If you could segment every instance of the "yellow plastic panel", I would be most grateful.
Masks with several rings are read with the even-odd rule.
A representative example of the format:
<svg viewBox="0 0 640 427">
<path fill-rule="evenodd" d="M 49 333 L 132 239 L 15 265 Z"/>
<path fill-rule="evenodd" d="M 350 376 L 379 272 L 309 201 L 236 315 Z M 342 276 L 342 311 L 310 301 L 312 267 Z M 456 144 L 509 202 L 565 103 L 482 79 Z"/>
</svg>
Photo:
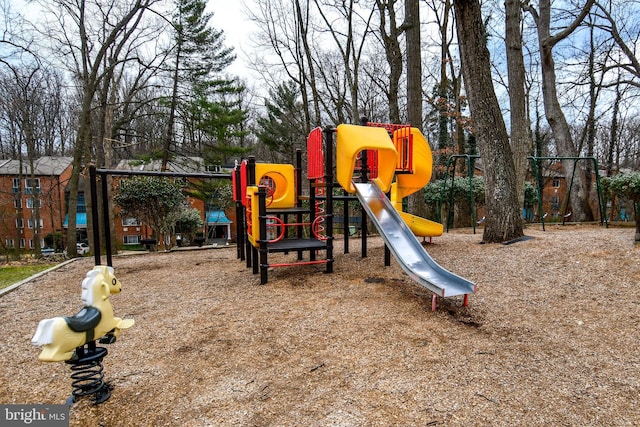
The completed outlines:
<svg viewBox="0 0 640 427">
<path fill-rule="evenodd" d="M 246 191 L 246 197 L 250 199 L 247 205 L 251 211 L 251 217 L 247 219 L 250 224 L 251 228 L 247 230 L 248 234 L 248 238 L 250 242 L 253 246 L 257 246 L 257 240 L 259 240 L 259 209 L 258 186 L 247 186 Z"/>
<path fill-rule="evenodd" d="M 396 183 L 392 183 L 390 194 L 392 204 L 407 225 L 416 236 L 423 237 L 437 237 L 443 235 L 444 228 L 442 224 L 423 218 L 404 212 L 403 213 L 402 198 L 398 196 L 399 189 Z"/>
<path fill-rule="evenodd" d="M 295 206 L 296 197 L 295 190 L 295 170 L 293 165 L 287 164 L 276 164 L 256 163 L 256 181 L 259 185 L 260 183 L 268 180 L 270 188 L 267 199 L 267 208 L 291 208 Z"/>
<path fill-rule="evenodd" d="M 403 219 L 408 226 L 415 235 L 421 237 L 437 237 L 443 235 L 444 228 L 442 224 L 423 218 L 403 212 L 400 212 L 400 214 Z"/>
<path fill-rule="evenodd" d="M 378 177 L 373 180 L 384 192 L 388 192 L 394 177 L 397 156 L 397 152 L 386 130 L 382 128 L 360 126 L 354 125 L 342 124 L 337 127 L 336 152 L 336 177 L 340 185 L 349 193 L 355 193 L 356 189 L 352 184 L 354 170 L 358 154 L 364 150 L 378 150 Z"/>
</svg>

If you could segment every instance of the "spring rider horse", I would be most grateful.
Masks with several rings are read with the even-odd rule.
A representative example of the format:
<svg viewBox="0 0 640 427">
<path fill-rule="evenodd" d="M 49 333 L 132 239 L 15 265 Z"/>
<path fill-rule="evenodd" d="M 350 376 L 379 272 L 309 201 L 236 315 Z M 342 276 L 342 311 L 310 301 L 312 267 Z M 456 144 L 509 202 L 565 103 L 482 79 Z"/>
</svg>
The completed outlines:
<svg viewBox="0 0 640 427">
<path fill-rule="evenodd" d="M 114 275 L 114 268 L 107 266 L 95 266 L 86 276 L 82 283 L 82 300 L 85 306 L 73 317 L 58 317 L 41 320 L 32 339 L 32 344 L 43 347 L 38 357 L 39 361 L 48 362 L 64 361 L 71 365 L 73 393 L 67 402 L 70 406 L 79 397 L 93 395 L 94 404 L 102 403 L 110 397 L 112 386 L 103 381 L 103 371 L 102 360 L 107 353 L 106 347 L 96 347 L 96 340 L 104 344 L 110 344 L 116 341 L 122 329 L 130 328 L 134 323 L 134 319 L 123 319 L 115 317 L 113 309 L 109 299 L 111 295 L 121 292 L 121 284 Z"/>
</svg>

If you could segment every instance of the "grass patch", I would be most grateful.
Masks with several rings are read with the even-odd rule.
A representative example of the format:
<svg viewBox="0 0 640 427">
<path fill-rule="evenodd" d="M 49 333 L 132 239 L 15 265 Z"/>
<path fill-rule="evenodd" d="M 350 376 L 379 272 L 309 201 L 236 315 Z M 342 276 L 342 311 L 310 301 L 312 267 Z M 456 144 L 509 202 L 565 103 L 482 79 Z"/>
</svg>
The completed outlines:
<svg viewBox="0 0 640 427">
<path fill-rule="evenodd" d="M 0 267 L 0 290 L 29 277 L 37 273 L 53 267 L 56 264 L 37 264 L 39 265 L 15 266 Z"/>
</svg>

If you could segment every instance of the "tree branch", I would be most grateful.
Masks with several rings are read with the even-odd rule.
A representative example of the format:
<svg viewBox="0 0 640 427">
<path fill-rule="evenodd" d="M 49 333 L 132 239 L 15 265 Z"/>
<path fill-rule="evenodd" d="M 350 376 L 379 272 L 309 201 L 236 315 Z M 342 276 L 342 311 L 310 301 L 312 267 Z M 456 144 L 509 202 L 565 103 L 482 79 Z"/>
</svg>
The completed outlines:
<svg viewBox="0 0 640 427">
<path fill-rule="evenodd" d="M 559 42 L 566 38 L 573 33 L 583 21 L 590 11 L 596 0 L 587 0 L 586 4 L 585 4 L 580 13 L 568 27 L 556 34 L 551 36 L 546 40 L 545 39 L 545 44 L 551 47 L 555 46 Z"/>
</svg>

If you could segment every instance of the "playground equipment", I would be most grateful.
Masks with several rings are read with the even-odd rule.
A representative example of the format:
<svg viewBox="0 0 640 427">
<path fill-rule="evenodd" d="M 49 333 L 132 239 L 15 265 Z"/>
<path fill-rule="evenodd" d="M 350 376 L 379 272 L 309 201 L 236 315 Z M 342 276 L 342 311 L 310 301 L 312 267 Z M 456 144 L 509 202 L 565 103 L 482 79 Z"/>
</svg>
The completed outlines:
<svg viewBox="0 0 640 427">
<path fill-rule="evenodd" d="M 567 197 L 571 192 L 573 185 L 577 168 L 577 163 L 581 161 L 593 164 L 593 169 L 595 176 L 597 195 L 598 197 L 599 221 L 602 226 L 603 222 L 608 228 L 608 220 L 606 216 L 606 212 L 605 205 L 599 173 L 599 166 L 596 158 L 591 156 L 587 157 L 562 157 L 558 156 L 550 157 L 538 157 L 532 156 L 527 158 L 532 162 L 538 194 L 539 213 L 543 212 L 543 178 L 540 172 L 540 165 L 542 161 L 573 161 L 573 171 L 568 188 Z M 567 211 L 569 203 L 564 203 L 564 211 L 562 214 L 563 220 L 562 222 L 564 226 L 566 220 L 571 217 L 571 212 Z M 540 215 L 543 231 L 545 231 L 545 221 L 546 215 Z"/>
<path fill-rule="evenodd" d="M 120 335 L 121 330 L 130 328 L 134 323 L 133 319 L 123 319 L 115 317 L 109 296 L 121 292 L 121 283 L 115 278 L 113 267 L 97 266 L 88 272 L 82 283 L 82 300 L 85 306 L 73 317 L 58 317 L 41 320 L 32 339 L 32 344 L 43 347 L 38 357 L 39 361 L 48 362 L 66 361 L 72 366 L 73 398 L 89 395 L 93 395 L 97 404 L 109 398 L 111 387 L 103 381 L 102 369 L 102 360 L 107 353 L 105 348 L 96 346 L 95 341 L 106 344 L 112 344 Z"/>
<path fill-rule="evenodd" d="M 297 151 L 297 165 L 256 163 L 255 158 L 251 157 L 237 165 L 233 174 L 233 185 L 238 223 L 238 236 L 242 235 L 246 246 L 240 257 L 246 256 L 247 267 L 252 267 L 254 274 L 260 273 L 260 284 L 266 284 L 268 280 L 268 269 L 296 265 L 325 264 L 327 273 L 332 272 L 333 257 L 332 234 L 332 221 L 326 221 L 332 214 L 332 203 L 331 196 L 321 203 L 311 200 L 308 207 L 303 207 L 301 196 L 301 152 Z M 278 252 L 282 253 L 297 252 L 297 261 L 275 263 L 269 261 L 269 254 Z M 325 259 L 316 259 L 319 251 L 325 251 L 326 255 Z M 307 260 L 302 259 L 305 251 L 310 255 Z"/>
<path fill-rule="evenodd" d="M 343 160 L 337 163 L 337 175 L 339 184 L 349 192 L 356 193 L 363 207 L 402 269 L 415 281 L 433 292 L 432 308 L 435 309 L 437 296 L 446 297 L 464 295 L 464 305 L 468 305 L 468 294 L 475 292 L 475 284 L 446 270 L 434 261 L 424 249 L 401 215 L 384 193 L 392 187 L 393 174 L 389 174 L 387 170 L 389 164 L 394 165 L 394 172 L 398 161 L 398 153 L 406 150 L 397 150 L 392 139 L 384 129 L 349 125 L 338 125 L 336 132 L 336 157 Z M 362 150 L 377 150 L 378 166 L 384 173 L 367 182 L 359 183 L 353 182 L 354 168 L 348 165 L 355 165 L 355 160 Z M 411 183 L 403 188 L 413 188 L 422 178 L 412 178 L 404 180 Z M 422 137 L 417 129 L 411 129 L 411 135 Z M 409 163 L 403 161 L 401 166 L 405 166 Z M 407 169 L 406 174 L 414 172 Z"/>
<path fill-rule="evenodd" d="M 438 236 L 443 233 L 443 225 L 402 212 L 402 199 L 422 188 L 430 180 L 432 164 L 431 152 L 426 140 L 419 130 L 406 125 L 367 123 L 367 126 L 341 124 L 336 128 L 314 129 L 308 137 L 308 176 L 310 183 L 309 207 L 303 209 L 301 204 L 300 153 L 295 170 L 296 188 L 286 165 L 258 164 L 251 158 L 236 167 L 233 179 L 239 218 L 246 218 L 244 226 L 238 229 L 238 234 L 246 234 L 247 267 L 253 266 L 255 274 L 260 270 L 262 284 L 266 284 L 268 268 L 313 263 L 327 263 L 327 272 L 332 272 L 333 206 L 333 149 L 335 135 L 337 184 L 350 194 L 355 194 L 363 209 L 362 228 L 366 227 L 367 217 L 372 221 L 385 242 L 385 265 L 390 265 L 390 253 L 393 253 L 401 267 L 411 278 L 434 293 L 432 306 L 435 310 L 436 298 L 464 295 L 464 305 L 468 305 L 468 294 L 475 292 L 475 285 L 439 266 L 426 252 L 417 238 Z M 268 253 L 298 251 L 298 261 L 276 264 L 268 262 Z M 317 250 L 327 250 L 326 260 L 315 260 L 314 255 Z M 310 250 L 310 261 L 302 261 L 301 250 Z M 363 256 L 366 256 L 366 232 L 362 232 Z M 276 207 L 268 201 L 272 200 L 288 200 Z M 296 228 L 296 236 L 288 236 L 287 227 Z M 286 216 L 294 214 L 299 220 L 289 223 Z M 270 178 L 274 175 L 287 178 L 278 181 Z M 300 215 L 309 216 L 308 221 L 301 222 Z M 295 193 L 295 199 L 284 197 Z M 349 197 L 344 197 L 346 207 Z M 344 217 L 349 218 L 347 208 Z"/>
<path fill-rule="evenodd" d="M 411 162 L 407 167 L 407 172 L 396 174 L 396 181 L 392 184 L 390 196 L 392 205 L 415 235 L 424 239 L 443 235 L 443 225 L 433 221 L 403 212 L 402 199 L 420 190 L 431 180 L 433 159 L 429 145 L 426 139 L 418 129 L 406 126 L 393 130 L 393 141 L 395 147 L 409 147 L 407 155 Z M 408 144 L 402 142 L 408 140 Z"/>
<path fill-rule="evenodd" d="M 405 125 L 366 123 L 366 126 L 341 124 L 336 128 L 314 129 L 308 137 L 307 146 L 308 155 L 309 203 L 307 209 L 301 206 L 301 155 L 299 151 L 293 175 L 290 166 L 275 164 L 257 164 L 253 156 L 235 167 L 233 178 L 237 218 L 245 218 L 244 224 L 238 224 L 238 234 L 246 237 L 246 250 L 239 254 L 240 259 L 246 254 L 247 267 L 253 267 L 254 275 L 260 271 L 262 284 L 267 283 L 267 269 L 274 267 L 326 263 L 328 273 L 332 272 L 333 240 L 333 151 L 335 135 L 335 173 L 337 184 L 350 194 L 355 194 L 363 209 L 362 228 L 363 257 L 366 256 L 366 218 L 371 219 L 385 242 L 385 265 L 390 265 L 390 254 L 393 253 L 401 267 L 411 278 L 434 293 L 432 306 L 435 310 L 437 297 L 464 295 L 464 305 L 468 305 L 468 294 L 475 292 L 475 285 L 439 266 L 426 252 L 417 238 L 439 236 L 443 233 L 443 225 L 402 212 L 402 199 L 422 188 L 431 178 L 432 158 L 427 141 L 418 129 Z M 298 261 L 285 263 L 269 263 L 268 256 L 271 252 L 298 252 Z M 315 260 L 315 253 L 326 249 L 326 260 Z M 349 218 L 348 207 L 349 196 L 345 198 L 344 218 Z M 309 250 L 309 261 L 302 260 L 302 252 Z M 289 227 L 297 230 L 293 237 L 288 231 Z M 293 222 L 287 221 L 291 215 L 298 219 Z M 346 232 L 349 223 L 342 221 Z M 384 193 L 390 193 L 390 200 Z"/>
<path fill-rule="evenodd" d="M 432 172 L 432 155 L 427 140 L 418 129 L 405 125 L 374 123 L 367 123 L 367 127 L 347 125 L 338 125 L 338 140 L 351 141 L 355 138 L 360 138 L 365 141 L 361 147 L 356 144 L 345 143 L 341 144 L 345 152 L 337 152 L 337 180 L 347 192 L 354 193 L 353 185 L 349 183 L 358 162 L 362 157 L 360 153 L 366 151 L 374 166 L 370 175 L 376 184 L 391 185 L 387 188 L 382 188 L 383 192 L 390 192 L 391 203 L 415 235 L 424 238 L 441 236 L 443 232 L 443 224 L 403 212 L 403 199 L 420 190 L 430 181 Z M 390 132 L 392 136 L 392 145 L 388 146 Z M 391 183 L 395 175 L 396 181 Z"/>
<path fill-rule="evenodd" d="M 119 337 L 121 329 L 127 329 L 134 324 L 134 320 L 130 319 L 124 320 L 115 316 L 109 299 L 111 294 L 115 294 L 121 292 L 121 283 L 115 278 L 113 268 L 104 266 L 97 266 L 88 272 L 82 283 L 82 300 L 85 307 L 72 317 L 59 317 L 41 320 L 32 341 L 33 345 L 44 346 L 38 358 L 45 362 L 53 362 L 70 360 L 74 355 L 74 350 L 88 342 L 107 337 L 109 341 L 114 341 Z"/>
<path fill-rule="evenodd" d="M 110 398 L 112 386 L 104 381 L 102 361 L 107 354 L 106 348 L 97 346 L 96 341 L 103 344 L 112 344 L 118 337 L 121 330 L 133 326 L 135 320 L 115 318 L 109 298 L 111 294 L 120 293 L 121 285 L 115 276 L 113 266 L 110 222 L 104 220 L 102 234 L 105 238 L 106 266 L 101 264 L 101 247 L 98 210 L 101 206 L 104 217 L 109 218 L 110 206 L 107 176 L 153 176 L 185 179 L 230 179 L 229 174 L 193 173 L 181 173 L 98 169 L 93 165 L 89 165 L 90 199 L 101 203 L 93 203 L 90 218 L 94 229 L 93 242 L 95 266 L 87 275 L 82 283 L 83 289 L 82 297 L 85 307 L 73 317 L 60 317 L 41 321 L 32 340 L 32 344 L 44 346 L 38 358 L 45 362 L 64 361 L 70 365 L 73 391 L 67 403 L 71 404 L 81 397 L 90 395 L 96 405 Z M 101 199 L 98 198 L 98 175 L 101 179 Z"/>
</svg>

